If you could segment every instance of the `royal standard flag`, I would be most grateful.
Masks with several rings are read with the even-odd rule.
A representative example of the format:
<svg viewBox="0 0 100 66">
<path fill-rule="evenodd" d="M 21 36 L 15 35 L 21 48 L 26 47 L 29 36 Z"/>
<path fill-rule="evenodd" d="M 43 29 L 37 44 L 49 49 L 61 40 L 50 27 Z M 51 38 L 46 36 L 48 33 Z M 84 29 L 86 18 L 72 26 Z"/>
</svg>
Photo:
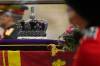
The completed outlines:
<svg viewBox="0 0 100 66">
<path fill-rule="evenodd" d="M 51 53 L 50 51 L 12 51 L 8 50 L 10 51 L 0 51 L 0 66 L 68 66 L 67 63 L 68 61 L 67 60 L 71 54 L 66 52 L 57 53 L 57 56 L 56 56 L 52 58 Z"/>
</svg>

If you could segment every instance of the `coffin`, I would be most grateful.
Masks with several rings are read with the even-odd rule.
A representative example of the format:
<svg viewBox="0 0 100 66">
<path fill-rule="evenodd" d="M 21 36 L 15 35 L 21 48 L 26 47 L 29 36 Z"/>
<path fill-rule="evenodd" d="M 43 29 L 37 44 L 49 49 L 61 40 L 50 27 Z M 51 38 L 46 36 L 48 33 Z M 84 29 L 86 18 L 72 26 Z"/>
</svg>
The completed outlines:
<svg viewBox="0 0 100 66">
<path fill-rule="evenodd" d="M 62 46 L 57 43 L 64 44 L 64 41 L 52 40 L 44 39 L 46 40 L 37 39 L 33 39 L 31 40 L 0 40 L 0 59 L 1 57 L 0 62 L 0 66 L 70 66 L 71 62 L 71 58 L 73 55 L 73 53 L 69 52 L 59 52 L 54 56 L 52 56 L 50 48 L 48 51 L 48 48 L 47 48 L 49 44 L 56 44 L 58 46 Z"/>
</svg>

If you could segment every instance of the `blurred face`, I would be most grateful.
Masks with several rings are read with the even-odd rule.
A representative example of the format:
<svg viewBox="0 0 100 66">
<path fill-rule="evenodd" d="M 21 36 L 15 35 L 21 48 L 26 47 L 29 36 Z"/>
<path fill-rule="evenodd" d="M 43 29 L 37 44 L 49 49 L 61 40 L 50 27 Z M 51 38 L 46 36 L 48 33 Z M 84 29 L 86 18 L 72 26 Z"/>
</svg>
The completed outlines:
<svg viewBox="0 0 100 66">
<path fill-rule="evenodd" d="M 85 19 L 84 19 L 77 14 L 72 8 L 68 7 L 67 12 L 69 17 L 70 23 L 74 25 L 79 27 L 80 29 L 84 29 L 86 27 L 87 23 L 86 23 Z"/>
<path fill-rule="evenodd" d="M 6 25 L 12 21 L 12 17 L 4 15 L 0 15 L 0 24 L 2 25 Z"/>
</svg>

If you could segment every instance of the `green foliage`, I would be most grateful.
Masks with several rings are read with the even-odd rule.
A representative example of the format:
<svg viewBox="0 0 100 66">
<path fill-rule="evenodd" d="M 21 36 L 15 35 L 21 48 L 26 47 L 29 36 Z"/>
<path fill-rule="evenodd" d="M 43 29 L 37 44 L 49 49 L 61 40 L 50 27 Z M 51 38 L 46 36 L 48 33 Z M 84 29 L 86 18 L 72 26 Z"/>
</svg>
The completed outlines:
<svg viewBox="0 0 100 66">
<path fill-rule="evenodd" d="M 71 33 L 64 34 L 66 35 L 62 37 L 64 38 L 63 39 L 65 40 L 67 46 L 67 50 L 73 51 L 79 43 L 80 39 L 82 35 L 80 30 L 78 28 L 74 28 Z"/>
</svg>

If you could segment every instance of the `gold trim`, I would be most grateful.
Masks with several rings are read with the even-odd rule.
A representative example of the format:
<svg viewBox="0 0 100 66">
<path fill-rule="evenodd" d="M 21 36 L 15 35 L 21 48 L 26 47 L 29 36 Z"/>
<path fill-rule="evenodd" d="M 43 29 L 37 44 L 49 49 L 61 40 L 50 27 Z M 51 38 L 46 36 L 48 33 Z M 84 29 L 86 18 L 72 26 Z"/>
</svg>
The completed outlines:
<svg viewBox="0 0 100 66">
<path fill-rule="evenodd" d="M 28 45 L 24 44 L 17 45 L 13 45 L 9 44 L 11 45 L 0 45 L 1 46 L 49 46 L 46 44 L 37 44 L 31 45 L 33 44 L 26 44 Z M 61 45 L 57 45 L 55 46 L 59 46 Z"/>
<path fill-rule="evenodd" d="M 2 53 L 3 57 L 3 65 L 6 66 L 5 57 L 5 51 L 3 49 Z"/>
</svg>

